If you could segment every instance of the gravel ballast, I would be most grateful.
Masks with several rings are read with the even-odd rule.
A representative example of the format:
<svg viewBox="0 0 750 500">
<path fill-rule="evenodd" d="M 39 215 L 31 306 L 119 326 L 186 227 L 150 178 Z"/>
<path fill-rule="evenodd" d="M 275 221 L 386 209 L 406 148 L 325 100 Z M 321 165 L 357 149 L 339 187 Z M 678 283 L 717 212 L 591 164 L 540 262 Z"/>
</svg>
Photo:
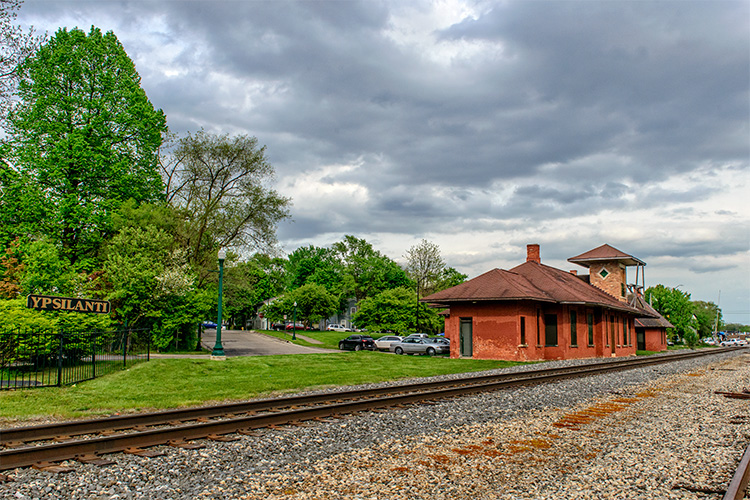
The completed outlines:
<svg viewBox="0 0 750 500">
<path fill-rule="evenodd" d="M 750 386 L 750 357 L 738 348 L 735 352 L 614 373 L 483 394 L 377 412 L 362 413 L 346 418 L 274 430 L 266 429 L 232 442 L 206 442 L 204 450 L 158 447 L 167 454 L 151 459 L 122 454 L 107 456 L 117 463 L 106 468 L 66 461 L 74 470 L 66 474 L 54 474 L 29 468 L 5 471 L 14 481 L 0 484 L 0 498 L 35 499 L 424 499 L 720 499 L 750 439 L 750 400 L 725 398 L 714 391 L 739 392 Z M 549 362 L 544 366 L 562 366 L 602 360 Z M 516 367 L 502 371 L 533 369 L 539 366 Z"/>
</svg>

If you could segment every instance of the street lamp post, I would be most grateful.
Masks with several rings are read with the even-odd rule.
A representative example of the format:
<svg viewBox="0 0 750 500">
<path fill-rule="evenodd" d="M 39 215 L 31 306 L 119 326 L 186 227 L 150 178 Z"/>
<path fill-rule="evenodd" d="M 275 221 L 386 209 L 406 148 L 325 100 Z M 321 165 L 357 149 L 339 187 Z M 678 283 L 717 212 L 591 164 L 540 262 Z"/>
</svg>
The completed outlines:
<svg viewBox="0 0 750 500">
<path fill-rule="evenodd" d="M 420 279 L 421 278 L 417 277 L 416 282 L 416 316 L 416 332 L 420 332 L 419 315 L 419 309 L 420 287 Z"/>
<path fill-rule="evenodd" d="M 296 300 L 293 304 L 294 307 L 293 312 L 293 336 L 292 340 L 296 340 L 296 311 L 297 303 Z"/>
<path fill-rule="evenodd" d="M 225 357 L 225 355 L 221 341 L 222 319 L 222 304 L 223 282 L 223 266 L 226 254 L 223 248 L 218 251 L 219 273 L 218 306 L 218 315 L 216 341 L 212 353 L 212 357 Z"/>
</svg>

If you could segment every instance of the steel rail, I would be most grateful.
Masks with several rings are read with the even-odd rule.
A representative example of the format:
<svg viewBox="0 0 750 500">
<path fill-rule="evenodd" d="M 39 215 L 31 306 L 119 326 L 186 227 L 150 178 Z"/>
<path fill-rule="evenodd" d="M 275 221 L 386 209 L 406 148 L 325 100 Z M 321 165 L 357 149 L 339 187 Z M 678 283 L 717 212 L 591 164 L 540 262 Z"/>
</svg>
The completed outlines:
<svg viewBox="0 0 750 500">
<path fill-rule="evenodd" d="M 745 494 L 750 478 L 750 446 L 748 446 L 744 453 L 742 458 L 736 471 L 728 486 L 723 500 L 740 500 L 745 498 Z"/>
<path fill-rule="evenodd" d="M 167 410 L 142 414 L 112 416 L 103 418 L 4 429 L 0 431 L 0 445 L 6 446 L 18 443 L 47 440 L 62 436 L 75 436 L 147 426 L 162 425 L 174 422 L 186 422 L 204 418 L 212 418 L 234 413 L 242 413 L 275 410 L 286 407 L 324 403 L 333 399 L 348 399 L 378 396 L 413 391 L 423 391 L 428 389 L 515 379 L 523 377 L 533 384 L 533 378 L 539 376 L 545 377 L 550 374 L 562 374 L 581 371 L 580 365 L 558 368 L 547 368 L 500 374 L 477 376 L 468 376 L 455 379 L 404 384 L 370 389 L 353 390 L 320 394 L 306 394 L 276 398 L 270 398 L 219 405 Z M 604 367 L 612 369 L 623 366 L 634 368 L 638 366 L 669 362 L 687 358 L 737 350 L 736 348 L 713 349 L 709 352 L 697 351 L 645 358 L 622 358 L 612 361 L 590 363 L 584 366 L 590 368 Z"/>
<path fill-rule="evenodd" d="M 343 414 L 420 402 L 494 390 L 533 383 L 547 382 L 643 366 L 644 363 L 626 365 L 611 363 L 603 363 L 595 367 L 578 365 L 577 370 L 562 374 L 550 369 L 546 375 L 536 375 L 529 378 L 521 377 L 511 380 L 492 381 L 466 386 L 458 386 L 394 395 L 389 395 L 356 401 L 341 402 L 300 409 L 293 409 L 266 414 L 234 417 L 219 421 L 204 422 L 161 429 L 154 429 L 37 446 L 30 446 L 8 449 L 0 451 L 0 471 L 37 464 L 124 451 L 130 448 L 141 448 L 205 438 L 276 425 L 281 425 Z M 647 365 L 667 362 L 676 358 L 669 356 L 661 361 L 652 358 Z M 338 398 L 338 393 L 327 394 L 329 400 Z M 695 357 L 685 355 L 678 359 Z"/>
</svg>

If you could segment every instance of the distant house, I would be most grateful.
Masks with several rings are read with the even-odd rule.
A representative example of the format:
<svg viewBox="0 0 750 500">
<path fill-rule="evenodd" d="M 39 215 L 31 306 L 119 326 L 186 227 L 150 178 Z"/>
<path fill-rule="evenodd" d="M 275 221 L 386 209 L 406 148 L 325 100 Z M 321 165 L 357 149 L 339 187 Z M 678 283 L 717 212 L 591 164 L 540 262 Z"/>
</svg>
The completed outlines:
<svg viewBox="0 0 750 500">
<path fill-rule="evenodd" d="M 347 304 L 345 309 L 321 322 L 321 329 L 325 329 L 330 324 L 338 324 L 348 328 L 354 328 L 353 317 L 357 310 L 357 301 L 354 297 L 347 299 Z"/>
<path fill-rule="evenodd" d="M 658 313 L 635 302 L 631 304 L 628 300 L 626 280 L 626 267 L 634 265 L 641 271 L 645 263 L 608 245 L 603 246 L 568 260 L 590 269 L 590 275 L 580 277 L 576 271 L 567 272 L 542 264 L 539 245 L 527 245 L 527 261 L 509 270 L 494 269 L 459 285 L 420 299 L 436 307 L 446 308 L 441 314 L 445 316 L 445 334 L 451 341 L 451 358 L 472 357 L 484 359 L 539 360 L 601 357 L 634 355 L 637 348 L 637 321 L 661 318 Z M 638 288 L 636 271 L 636 293 Z"/>
</svg>

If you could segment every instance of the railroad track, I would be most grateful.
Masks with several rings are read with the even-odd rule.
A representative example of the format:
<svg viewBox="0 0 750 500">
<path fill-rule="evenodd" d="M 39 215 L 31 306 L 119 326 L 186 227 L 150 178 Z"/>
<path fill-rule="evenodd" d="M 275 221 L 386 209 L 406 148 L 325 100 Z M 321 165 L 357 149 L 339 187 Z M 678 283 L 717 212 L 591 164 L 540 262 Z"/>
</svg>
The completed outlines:
<svg viewBox="0 0 750 500">
<path fill-rule="evenodd" d="M 748 446 L 731 481 L 722 500 L 740 500 L 744 498 L 750 476 L 750 446 Z"/>
<path fill-rule="evenodd" d="M 121 452 L 152 456 L 156 453 L 148 448 L 160 445 L 199 447 L 190 442 L 197 439 L 232 440 L 229 433 L 251 434 L 254 429 L 294 424 L 364 411 L 405 405 L 531 384 L 535 384 L 653 365 L 738 350 L 734 348 L 713 349 L 639 358 L 625 358 L 576 366 L 483 376 L 469 376 L 457 379 L 416 383 L 368 389 L 264 399 L 223 405 L 182 409 L 0 430 L 0 470 L 32 466 L 54 470 L 56 462 L 73 459 L 103 465 L 109 462 L 102 455 Z"/>
</svg>

